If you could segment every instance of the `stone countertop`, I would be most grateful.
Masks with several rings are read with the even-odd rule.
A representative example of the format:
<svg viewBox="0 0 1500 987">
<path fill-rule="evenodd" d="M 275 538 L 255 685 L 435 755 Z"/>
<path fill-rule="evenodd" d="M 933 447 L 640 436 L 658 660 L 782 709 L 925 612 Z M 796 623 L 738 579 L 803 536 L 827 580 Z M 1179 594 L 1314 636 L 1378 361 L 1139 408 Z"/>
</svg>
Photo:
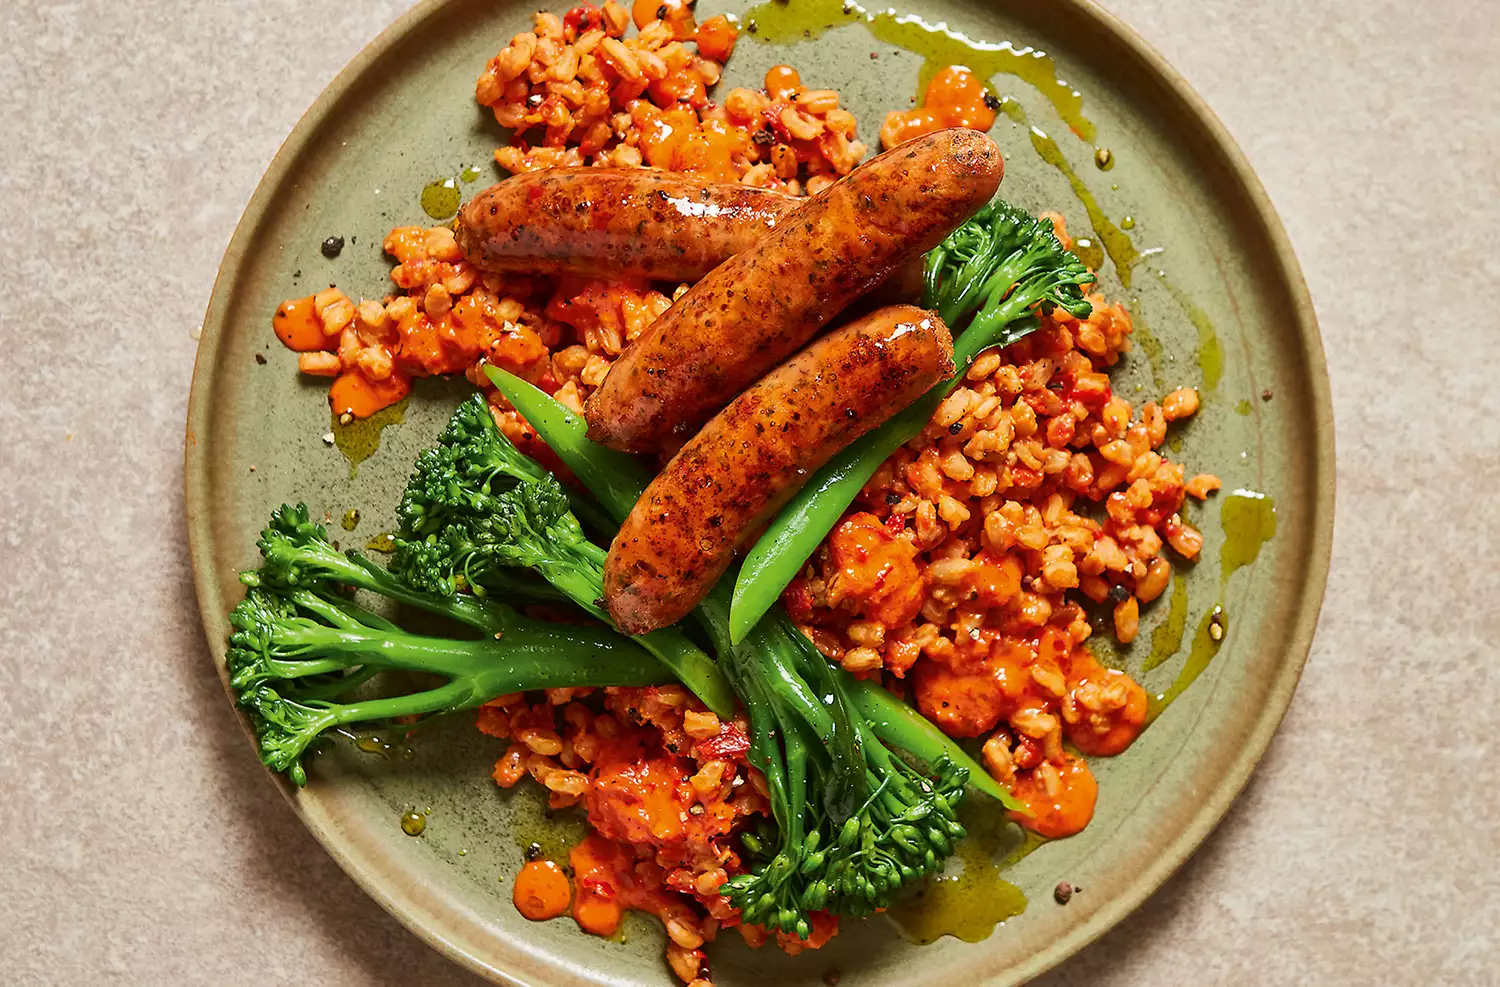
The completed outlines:
<svg viewBox="0 0 1500 987">
<path fill-rule="evenodd" d="M 0 39 L 0 267 L 8 284 L 0 299 L 0 746 L 0 825 L 8 846 L 0 873 L 0 952 L 11 983 L 474 983 L 363 896 L 306 834 L 247 752 L 206 654 L 188 570 L 181 499 L 181 438 L 198 326 L 222 250 L 259 176 L 293 123 L 335 72 L 406 5 L 396 0 L 262 0 L 246 4 L 19 0 Z M 1195 85 L 1241 143 L 1283 217 L 1317 302 L 1332 379 L 1339 449 L 1338 521 L 1326 603 L 1309 665 L 1282 729 L 1243 796 L 1194 858 L 1134 916 L 1041 982 L 1062 985 L 1484 983 L 1500 964 L 1500 704 L 1493 642 L 1500 637 L 1500 392 L 1493 384 L 1497 320 L 1458 301 L 1482 302 L 1500 269 L 1493 238 L 1500 225 L 1500 24 L 1484 4 L 1382 0 L 1193 5 L 1156 0 L 1109 1 Z"/>
</svg>

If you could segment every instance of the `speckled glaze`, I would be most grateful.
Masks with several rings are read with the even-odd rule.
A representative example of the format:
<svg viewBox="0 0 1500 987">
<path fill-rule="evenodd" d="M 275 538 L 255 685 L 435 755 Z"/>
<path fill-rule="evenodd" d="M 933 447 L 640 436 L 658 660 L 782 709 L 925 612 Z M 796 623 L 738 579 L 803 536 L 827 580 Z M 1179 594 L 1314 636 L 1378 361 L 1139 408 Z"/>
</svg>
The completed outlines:
<svg viewBox="0 0 1500 987">
<path fill-rule="evenodd" d="M 1032 123 L 1052 133 L 1111 217 L 1134 216 L 1136 245 L 1163 248 L 1138 265 L 1129 291 L 1107 267 L 1102 282 L 1162 345 L 1154 369 L 1141 346 L 1116 368 L 1117 391 L 1136 403 L 1179 384 L 1203 385 L 1199 348 L 1221 346 L 1224 368 L 1200 415 L 1181 431 L 1176 460 L 1277 498 L 1278 534 L 1226 587 L 1229 635 L 1208 671 L 1121 758 L 1094 760 L 1102 792 L 1096 820 L 1080 837 L 1044 846 L 1007 873 L 1032 903 L 980 945 L 946 939 L 920 949 L 898 940 L 883 919 L 851 924 L 827 949 L 798 958 L 748 950 L 731 934 L 712 947 L 717 984 L 817 984 L 831 966 L 863 985 L 1021 982 L 1049 968 L 1099 935 L 1159 886 L 1214 826 L 1243 785 L 1289 703 L 1310 642 L 1326 576 L 1333 512 L 1333 425 L 1321 345 L 1299 270 L 1263 191 L 1218 122 L 1161 60 L 1113 18 L 1081 0 L 1031 4 L 924 0 L 910 9 L 978 38 L 1034 45 L 1052 54 L 1118 163 L 1107 175 L 1093 169 L 1093 149 L 1069 135 L 1042 98 L 1016 80 L 999 75 L 995 86 L 1024 105 Z M 382 447 L 352 476 L 340 453 L 322 440 L 330 425 L 322 380 L 303 381 L 269 329 L 276 303 L 335 281 L 351 295 L 378 296 L 388 290 L 380 240 L 393 224 L 426 222 L 417 199 L 426 183 L 488 158 L 500 134 L 471 96 L 478 69 L 511 34 L 528 26 L 533 5 L 457 0 L 428 0 L 403 17 L 355 59 L 311 108 L 271 165 L 226 254 L 206 319 L 194 379 L 186 443 L 187 519 L 205 629 L 220 657 L 240 568 L 255 564 L 255 532 L 276 503 L 300 498 L 335 520 L 354 507 L 363 517 L 354 533 L 331 524 L 332 535 L 361 546 L 386 528 L 411 460 L 437 433 L 467 384 L 419 381 L 404 422 L 385 431 Z M 568 921 L 528 924 L 509 904 L 509 879 L 544 823 L 540 799 L 530 791 L 499 792 L 488 772 L 501 747 L 460 716 L 424 728 L 411 742 L 412 758 L 366 754 L 341 741 L 312 763 L 308 789 L 285 792 L 311 831 L 365 890 L 432 946 L 499 983 L 668 985 L 659 930 L 635 924 L 624 945 L 584 936 Z M 908 105 L 920 62 L 851 26 L 786 49 L 741 40 L 725 84 L 752 82 L 777 61 L 793 62 L 810 85 L 838 88 L 872 143 L 883 111 Z M 1086 219 L 1064 178 L 1033 155 L 1025 133 L 1003 118 L 992 133 L 1008 157 L 1002 195 L 1032 209 L 1058 208 L 1080 234 Z M 1212 501 L 1188 513 L 1207 535 L 1204 563 L 1186 570 L 1190 628 L 1218 599 L 1221 531 Z M 1145 611 L 1135 646 L 1099 654 L 1139 673 L 1152 693 L 1170 686 L 1186 653 L 1142 674 L 1153 628 L 1167 613 L 1166 597 Z M 401 814 L 431 808 L 421 837 L 403 834 Z M 1065 908 L 1053 904 L 1050 890 L 1062 879 L 1084 888 Z M 330 261 L 318 248 L 331 234 L 347 238 L 343 254 Z M 492 180 L 488 165 L 466 195 Z"/>
</svg>

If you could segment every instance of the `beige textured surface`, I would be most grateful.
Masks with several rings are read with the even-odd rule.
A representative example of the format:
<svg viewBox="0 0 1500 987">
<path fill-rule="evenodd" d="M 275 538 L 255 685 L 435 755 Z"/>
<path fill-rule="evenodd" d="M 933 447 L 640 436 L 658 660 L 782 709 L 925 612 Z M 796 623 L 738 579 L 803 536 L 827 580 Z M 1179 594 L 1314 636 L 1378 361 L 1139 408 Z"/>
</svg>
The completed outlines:
<svg viewBox="0 0 1500 987">
<path fill-rule="evenodd" d="M 0 704 L 0 962 L 11 983 L 472 983 L 380 911 L 316 848 L 248 755 L 214 675 L 197 624 L 183 542 L 180 438 L 197 327 L 219 256 L 259 174 L 300 113 L 343 63 L 405 5 L 394 0 L 198 4 L 11 1 L 0 37 L 0 263 L 7 285 L 0 298 Z M 1496 757 L 1500 565 L 1500 395 L 1491 384 L 1496 321 L 1488 303 L 1500 217 L 1500 20 L 1487 4 L 1274 0 L 1253 5 L 1111 0 L 1216 108 L 1258 169 L 1296 244 L 1323 322 L 1339 431 L 1339 517 L 1327 603 L 1304 683 L 1264 764 L 1224 824 L 1177 877 L 1130 920 L 1044 981 L 1047 985 L 1490 983 L 1500 962 L 1500 763 Z"/>
</svg>

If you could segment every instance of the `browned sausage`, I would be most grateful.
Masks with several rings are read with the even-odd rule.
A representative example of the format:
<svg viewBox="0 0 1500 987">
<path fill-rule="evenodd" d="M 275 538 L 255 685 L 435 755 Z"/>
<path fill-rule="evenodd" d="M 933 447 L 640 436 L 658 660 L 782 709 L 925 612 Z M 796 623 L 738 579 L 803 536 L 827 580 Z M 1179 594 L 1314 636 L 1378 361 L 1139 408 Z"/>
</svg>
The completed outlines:
<svg viewBox="0 0 1500 987">
<path fill-rule="evenodd" d="M 483 270 L 547 274 L 570 273 L 607 278 L 632 277 L 668 280 L 695 280 L 765 235 L 806 200 L 775 191 L 731 183 L 712 183 L 652 170 L 580 167 L 544 170 L 517 175 L 479 193 L 461 210 L 455 235 L 468 260 Z"/>
<path fill-rule="evenodd" d="M 909 305 L 883 308 L 823 336 L 749 388 L 713 418 L 674 457 L 643 493 L 611 544 L 604 570 L 605 604 L 618 625 L 631 634 L 644 633 L 680 620 L 711 590 L 743 540 L 787 501 L 806 479 L 846 445 L 876 427 L 953 371 L 951 334 L 938 315 Z"/>
<path fill-rule="evenodd" d="M 992 197 L 1003 173 L 1001 152 L 985 134 L 965 129 L 949 129 L 909 141 L 870 160 L 816 196 L 752 248 L 731 258 L 695 285 L 622 354 L 584 408 L 589 437 L 614 448 L 634 452 L 656 451 L 691 434 L 729 399 L 801 347 L 846 306 L 909 261 L 930 249 Z"/>
</svg>

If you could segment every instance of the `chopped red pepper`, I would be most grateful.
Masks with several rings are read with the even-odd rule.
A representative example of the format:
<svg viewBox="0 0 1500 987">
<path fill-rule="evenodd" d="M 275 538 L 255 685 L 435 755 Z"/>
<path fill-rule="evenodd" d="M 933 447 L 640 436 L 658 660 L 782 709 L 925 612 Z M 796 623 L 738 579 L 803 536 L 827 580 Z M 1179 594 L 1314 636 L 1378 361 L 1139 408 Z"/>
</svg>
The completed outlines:
<svg viewBox="0 0 1500 987">
<path fill-rule="evenodd" d="M 720 731 L 716 736 L 697 741 L 696 748 L 698 756 L 725 759 L 737 758 L 748 751 L 750 743 L 745 733 L 731 723 L 721 723 Z"/>
</svg>

